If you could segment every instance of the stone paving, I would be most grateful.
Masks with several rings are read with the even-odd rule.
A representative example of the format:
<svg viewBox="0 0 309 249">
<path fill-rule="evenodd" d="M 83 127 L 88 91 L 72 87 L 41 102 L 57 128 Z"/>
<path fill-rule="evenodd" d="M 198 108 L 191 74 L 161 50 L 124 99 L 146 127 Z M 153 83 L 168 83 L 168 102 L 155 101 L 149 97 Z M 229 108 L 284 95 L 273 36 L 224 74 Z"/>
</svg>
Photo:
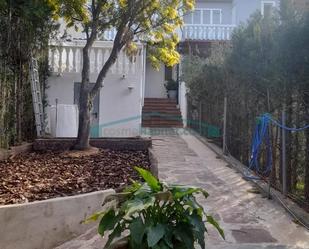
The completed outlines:
<svg viewBox="0 0 309 249">
<path fill-rule="evenodd" d="M 203 187 L 211 194 L 207 200 L 200 199 L 207 212 L 211 214 L 217 219 L 224 230 L 226 235 L 226 240 L 223 240 L 213 228 L 209 227 L 209 232 L 206 236 L 207 240 L 207 248 L 212 249 L 256 249 L 260 248 L 271 249 L 309 249 L 309 232 L 302 227 L 294 223 L 291 217 L 287 214 L 283 208 L 273 201 L 269 200 L 261 194 L 257 194 L 252 191 L 253 186 L 242 178 L 235 170 L 227 166 L 226 162 L 220 159 L 211 150 L 192 135 L 184 135 L 180 136 L 176 135 L 153 136 L 153 150 L 158 160 L 159 170 L 159 177 L 165 182 L 193 185 Z M 57 248 L 58 249 L 97 249 L 102 248 L 103 241 L 100 237 L 96 235 L 95 229 L 90 231 L 86 234 Z"/>
</svg>

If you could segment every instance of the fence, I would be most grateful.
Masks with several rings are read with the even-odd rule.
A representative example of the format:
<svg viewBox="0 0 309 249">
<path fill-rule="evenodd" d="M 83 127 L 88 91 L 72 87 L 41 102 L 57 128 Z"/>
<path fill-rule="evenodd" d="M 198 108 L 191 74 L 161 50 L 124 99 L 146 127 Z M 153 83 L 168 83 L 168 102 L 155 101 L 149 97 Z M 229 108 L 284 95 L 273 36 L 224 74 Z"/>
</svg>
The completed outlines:
<svg viewBox="0 0 309 249">
<path fill-rule="evenodd" d="M 232 98 L 226 98 L 226 103 L 224 97 L 204 98 L 198 101 L 189 98 L 188 99 L 188 127 L 192 128 L 203 136 L 208 138 L 226 151 L 226 153 L 234 157 L 244 164 L 249 165 L 251 154 L 251 147 L 253 134 L 258 121 L 257 117 L 262 114 L 270 111 L 272 118 L 280 123 L 285 122 L 287 126 L 300 127 L 305 124 L 304 116 L 301 110 L 295 111 L 298 107 L 293 103 L 285 109 L 285 120 L 282 120 L 282 116 L 283 104 L 276 108 L 270 110 L 266 98 L 264 107 L 253 108 L 248 106 L 240 100 Z M 266 170 L 267 158 L 266 143 L 262 143 L 258 161 L 260 166 L 259 177 L 265 180 L 269 179 L 273 187 L 281 191 L 296 201 L 306 209 L 309 210 L 309 197 L 305 198 L 306 179 L 309 175 L 307 158 L 308 159 L 309 130 L 305 130 L 296 132 L 291 131 L 287 131 L 272 123 L 269 127 L 269 134 L 271 142 L 272 170 L 269 174 L 262 174 Z M 226 133 L 224 128 L 226 126 Z"/>
</svg>

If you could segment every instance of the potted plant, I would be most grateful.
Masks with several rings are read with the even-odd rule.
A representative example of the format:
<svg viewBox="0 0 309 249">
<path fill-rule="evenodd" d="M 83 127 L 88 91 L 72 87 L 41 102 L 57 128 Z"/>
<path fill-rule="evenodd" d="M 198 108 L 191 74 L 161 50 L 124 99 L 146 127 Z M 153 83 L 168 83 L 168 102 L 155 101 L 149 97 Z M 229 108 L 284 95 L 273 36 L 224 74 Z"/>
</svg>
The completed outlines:
<svg viewBox="0 0 309 249">
<path fill-rule="evenodd" d="M 168 97 L 168 98 L 175 99 L 177 98 L 178 86 L 178 82 L 172 79 L 171 79 L 167 81 L 166 81 L 164 85 L 166 89 Z"/>
<path fill-rule="evenodd" d="M 86 222 L 100 219 L 98 230 L 99 234 L 103 236 L 108 232 L 110 232 L 105 248 L 112 249 L 173 249 L 193 249 L 196 242 L 204 249 L 205 245 L 204 235 L 207 231 L 205 223 L 209 223 L 213 225 L 224 239 L 224 232 L 212 216 L 206 214 L 203 208 L 196 200 L 196 194 L 200 194 L 207 198 L 208 194 L 205 190 L 189 186 L 171 185 L 161 182 L 148 171 L 144 169 L 136 167 L 137 172 L 145 181 L 145 183 L 133 182 L 132 186 L 126 188 L 123 192 L 112 195 L 103 203 L 105 207 L 109 207 L 103 212 L 95 214 L 87 219 Z M 122 235 L 122 239 L 118 240 Z"/>
</svg>

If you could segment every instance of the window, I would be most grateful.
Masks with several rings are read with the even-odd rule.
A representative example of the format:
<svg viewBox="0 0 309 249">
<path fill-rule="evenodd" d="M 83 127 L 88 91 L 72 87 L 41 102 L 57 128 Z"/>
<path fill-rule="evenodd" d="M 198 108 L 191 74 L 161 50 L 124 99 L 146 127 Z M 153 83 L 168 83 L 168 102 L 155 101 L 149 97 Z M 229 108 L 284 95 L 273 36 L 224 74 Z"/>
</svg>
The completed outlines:
<svg viewBox="0 0 309 249">
<path fill-rule="evenodd" d="M 173 79 L 173 69 L 174 68 L 170 67 L 165 66 L 165 81 L 167 81 Z"/>
<path fill-rule="evenodd" d="M 222 20 L 221 10 L 213 10 L 212 13 L 212 24 L 221 24 L 222 22 L 221 18 Z"/>
<path fill-rule="evenodd" d="M 203 24 L 208 25 L 217 24 L 221 24 L 222 22 L 222 10 L 220 9 L 196 9 L 192 12 L 187 13 L 184 17 L 184 20 L 185 24 Z"/>
<path fill-rule="evenodd" d="M 272 15 L 275 7 L 276 3 L 275 1 L 271 1 L 267 0 L 268 1 L 262 1 L 261 11 L 262 15 L 268 17 Z"/>
<path fill-rule="evenodd" d="M 193 24 L 200 24 L 201 22 L 201 18 L 202 14 L 201 10 L 195 10 L 193 13 Z"/>
</svg>

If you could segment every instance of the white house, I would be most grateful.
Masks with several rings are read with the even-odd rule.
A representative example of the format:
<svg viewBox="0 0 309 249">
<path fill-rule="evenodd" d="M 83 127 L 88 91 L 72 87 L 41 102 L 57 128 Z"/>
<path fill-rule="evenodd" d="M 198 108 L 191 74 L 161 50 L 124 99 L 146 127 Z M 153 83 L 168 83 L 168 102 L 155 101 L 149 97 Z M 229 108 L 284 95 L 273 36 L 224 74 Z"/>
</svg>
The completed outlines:
<svg viewBox="0 0 309 249">
<path fill-rule="evenodd" d="M 185 86 L 180 85 L 177 100 L 171 100 L 167 98 L 164 82 L 171 78 L 177 79 L 177 67 L 170 69 L 162 65 L 159 71 L 154 70 L 147 58 L 146 45 L 138 44 L 139 52 L 133 60 L 129 60 L 122 52 L 104 82 L 104 86 L 95 100 L 92 116 L 92 137 L 132 137 L 141 135 L 142 127 L 179 127 L 183 125 L 181 117 L 186 118 Z M 76 113 L 72 107 L 78 103 L 78 95 L 79 85 L 81 81 L 82 49 L 85 43 L 83 34 L 68 29 L 69 39 L 64 42 L 52 43 L 50 47 L 50 63 L 51 75 L 48 80 L 47 96 L 49 105 L 48 117 L 50 130 L 54 136 L 75 136 L 77 123 Z M 230 40 L 234 28 L 241 23 L 246 21 L 252 13 L 258 10 L 263 14 L 268 14 L 275 8 L 279 7 L 280 0 L 197 0 L 195 10 L 184 17 L 185 24 L 179 32 L 181 43 L 208 43 L 217 41 L 226 42 Z M 91 79 L 94 83 L 99 70 L 110 53 L 115 32 L 111 30 L 105 33 L 93 46 L 91 53 Z M 69 131 L 60 133 L 56 131 Z"/>
</svg>

